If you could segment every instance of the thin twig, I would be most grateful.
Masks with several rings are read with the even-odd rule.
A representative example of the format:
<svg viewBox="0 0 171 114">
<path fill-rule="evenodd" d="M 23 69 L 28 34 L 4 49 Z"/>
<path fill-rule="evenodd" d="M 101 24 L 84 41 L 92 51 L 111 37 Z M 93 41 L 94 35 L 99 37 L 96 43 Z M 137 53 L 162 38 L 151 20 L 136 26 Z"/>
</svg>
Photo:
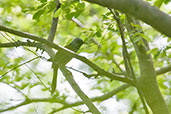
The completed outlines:
<svg viewBox="0 0 171 114">
<path fill-rule="evenodd" d="M 56 8 L 53 13 L 53 16 L 51 26 L 50 32 L 48 37 L 48 41 L 49 41 L 53 42 L 55 35 L 55 34 L 57 30 L 58 23 L 59 17 L 53 17 L 55 16 L 55 12 L 60 8 L 60 4 L 59 0 L 54 0 L 54 1 L 56 4 Z"/>
<path fill-rule="evenodd" d="M 34 99 L 26 99 L 20 103 L 16 105 L 8 107 L 9 108 L 4 109 L 0 109 L 0 113 L 7 111 L 12 110 L 17 108 L 31 103 L 40 102 L 45 102 L 56 103 L 65 104 L 63 102 L 57 99 L 51 98 L 38 98 Z"/>
<path fill-rule="evenodd" d="M 88 74 L 84 72 L 71 67 L 66 67 L 77 72 L 82 73 L 85 77 L 89 78 L 93 77 L 97 77 L 99 75 L 97 74 Z"/>
<path fill-rule="evenodd" d="M 25 62 L 21 64 L 14 67 L 0 76 L 1 81 L 5 75 L 14 70 L 17 68 L 21 67 L 22 66 L 35 60 L 41 57 L 38 57 L 40 56 L 36 57 Z"/>
<path fill-rule="evenodd" d="M 1 82 L 9 86 L 14 89 L 20 93 L 27 99 L 28 97 L 26 94 L 19 89 L 12 85 L 6 82 L 2 81 Z"/>
<path fill-rule="evenodd" d="M 125 72 L 116 61 L 113 57 L 112 62 L 114 62 L 114 63 L 123 74 L 125 74 Z"/>
</svg>

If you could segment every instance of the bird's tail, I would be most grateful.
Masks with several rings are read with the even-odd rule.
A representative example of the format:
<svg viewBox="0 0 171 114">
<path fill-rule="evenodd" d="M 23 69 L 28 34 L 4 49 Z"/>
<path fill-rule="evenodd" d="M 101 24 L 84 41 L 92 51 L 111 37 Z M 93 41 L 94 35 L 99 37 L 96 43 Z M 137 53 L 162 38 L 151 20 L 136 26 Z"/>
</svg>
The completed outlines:
<svg viewBox="0 0 171 114">
<path fill-rule="evenodd" d="M 57 78 L 58 68 L 54 68 L 53 70 L 53 74 L 52 85 L 51 84 L 52 88 L 51 93 L 52 94 L 55 92 L 57 84 Z"/>
</svg>

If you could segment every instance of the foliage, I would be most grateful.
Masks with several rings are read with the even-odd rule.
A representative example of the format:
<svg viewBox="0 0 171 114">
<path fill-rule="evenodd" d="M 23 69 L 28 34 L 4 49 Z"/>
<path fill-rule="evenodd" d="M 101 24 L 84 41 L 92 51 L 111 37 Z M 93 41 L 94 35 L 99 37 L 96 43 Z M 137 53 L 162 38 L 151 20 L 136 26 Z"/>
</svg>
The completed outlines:
<svg viewBox="0 0 171 114">
<path fill-rule="evenodd" d="M 121 33 L 116 20 L 109 9 L 92 4 L 79 0 L 60 0 L 61 5 L 54 15 L 55 18 L 59 18 L 57 32 L 55 36 L 55 43 L 64 46 L 76 37 L 80 37 L 86 42 L 78 52 L 80 54 L 86 55 L 89 60 L 101 68 L 108 72 L 121 74 L 125 73 L 126 68 L 125 67 L 123 55 L 123 44 L 121 38 Z M 36 106 L 42 108 L 38 108 L 38 112 L 45 113 L 52 112 L 61 107 L 58 104 L 64 105 L 66 102 L 69 107 L 68 101 L 72 100 L 75 102 L 79 100 L 78 95 L 72 93 L 71 89 L 67 87 L 61 87 L 56 91 L 54 95 L 50 95 L 52 73 L 51 68 L 51 62 L 48 61 L 49 57 L 45 51 L 42 55 L 42 49 L 35 50 L 37 48 L 23 47 L 4 48 L 0 48 L 1 57 L 0 69 L 0 82 L 7 85 L 15 90 L 15 94 L 19 93 L 23 96 L 21 101 L 26 101 L 31 98 L 41 98 L 36 102 L 41 102 L 40 99 L 47 98 L 52 98 L 49 100 L 44 99 L 41 104 Z M 51 0 L 0 0 L 0 24 L 22 31 L 31 33 L 44 38 L 47 38 L 50 30 L 53 13 L 56 7 L 55 2 Z M 143 32 L 128 32 L 125 26 L 124 31 L 125 39 L 127 48 L 136 77 L 140 76 L 140 71 L 137 56 L 133 44 L 138 42 L 138 45 L 144 45 L 142 39 L 143 38 L 148 42 L 149 42 L 151 50 L 147 52 L 152 55 L 155 68 L 161 68 L 169 65 L 171 61 L 170 58 L 171 54 L 170 41 L 168 37 L 161 34 L 145 24 L 141 23 L 142 26 L 132 23 L 130 24 L 137 29 L 135 31 L 139 31 L 143 30 Z M 114 90 L 123 85 L 123 82 L 115 81 L 103 76 L 95 76 L 91 79 L 83 76 L 97 73 L 90 67 L 81 62 L 79 66 L 73 68 L 84 72 L 86 74 L 79 77 L 79 72 L 75 73 L 77 81 L 80 85 L 78 77 L 82 80 L 86 80 L 89 85 L 87 85 L 91 94 L 94 91 L 100 94 L 106 94 L 113 90 Z M 111 97 L 111 99 L 115 99 L 118 101 L 125 99 L 130 103 L 125 105 L 130 109 L 125 112 L 132 114 L 134 112 L 143 113 L 143 106 L 135 88 L 131 87 L 122 91 L 118 94 L 116 94 L 115 98 Z M 169 106 L 171 106 L 171 101 L 170 97 L 171 93 L 171 86 L 170 88 L 171 81 L 169 77 L 171 72 L 168 72 L 159 76 L 158 81 L 161 91 Z M 1 43 L 21 41 L 32 42 L 20 37 L 0 31 L 0 41 Z M 152 5 L 159 7 L 169 3 L 169 0 L 146 0 Z M 81 106 L 73 110 L 67 110 L 63 113 L 69 113 L 80 114 L 89 111 Z M 123 25 L 127 24 L 125 13 L 119 12 L 118 17 Z M 26 113 L 33 113 L 37 111 L 33 106 L 28 106 Z M 8 108 L 9 104 L 13 106 L 14 104 L 10 102 L 6 105 L 4 105 L 7 101 L 0 103 L 3 107 L 1 110 Z M 66 81 L 60 74 L 60 86 L 67 85 Z M 158 39 L 162 38 L 167 40 L 163 46 L 159 46 Z M 77 23 L 73 21 L 73 17 L 77 19 L 85 26 L 81 28 Z M 98 107 L 102 106 L 107 107 L 100 101 Z M 133 38 L 131 41 L 128 35 L 132 34 Z M 104 107 L 104 112 L 109 113 Z M 95 96 L 98 94 L 95 94 L 89 97 Z M 18 100 L 13 97 L 12 100 Z M 35 57 L 39 58 L 32 60 Z M 32 102 L 30 100 L 26 103 Z M 80 86 L 84 88 L 81 84 Z M 90 84 L 92 80 L 92 84 Z"/>
</svg>

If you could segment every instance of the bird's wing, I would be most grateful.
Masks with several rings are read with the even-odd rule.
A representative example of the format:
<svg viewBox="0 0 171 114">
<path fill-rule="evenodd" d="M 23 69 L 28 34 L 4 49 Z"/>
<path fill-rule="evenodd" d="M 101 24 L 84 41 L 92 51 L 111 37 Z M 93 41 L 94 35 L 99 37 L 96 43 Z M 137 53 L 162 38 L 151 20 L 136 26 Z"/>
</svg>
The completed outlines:
<svg viewBox="0 0 171 114">
<path fill-rule="evenodd" d="M 52 83 L 51 87 L 52 87 L 51 93 L 52 95 L 55 91 L 57 86 L 57 78 L 58 70 L 58 66 L 57 64 L 62 64 L 64 65 L 70 61 L 72 59 L 69 57 L 65 56 L 65 55 L 62 51 L 58 51 L 60 52 L 57 52 L 54 59 L 54 63 L 53 65 L 52 63 L 53 72 L 53 76 Z M 57 63 L 56 65 L 55 63 Z"/>
<path fill-rule="evenodd" d="M 67 55 L 69 54 L 66 54 L 62 51 L 58 51 L 60 52 L 57 52 L 54 58 L 53 63 L 55 64 L 52 64 L 53 70 L 53 76 L 52 85 L 52 89 L 51 93 L 53 94 L 56 89 L 57 77 L 58 69 L 58 65 L 56 64 L 60 64 L 65 65 L 73 58 Z M 75 39 L 68 45 L 64 47 L 67 48 L 75 52 L 79 51 L 78 50 L 84 42 L 83 43 L 82 39 L 78 38 Z"/>
</svg>

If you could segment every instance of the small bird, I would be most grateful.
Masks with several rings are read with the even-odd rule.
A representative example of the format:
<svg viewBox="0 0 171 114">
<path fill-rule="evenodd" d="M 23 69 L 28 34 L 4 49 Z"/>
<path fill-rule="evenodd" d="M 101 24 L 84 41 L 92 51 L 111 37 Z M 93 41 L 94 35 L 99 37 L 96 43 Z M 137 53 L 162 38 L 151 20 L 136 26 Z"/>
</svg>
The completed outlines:
<svg viewBox="0 0 171 114">
<path fill-rule="evenodd" d="M 51 84 L 52 88 L 51 93 L 52 95 L 56 89 L 57 81 L 58 66 L 58 64 L 66 65 L 66 64 L 73 58 L 67 55 L 62 51 L 58 51 L 55 56 L 53 60 L 52 69 L 53 67 L 53 73 L 52 86 Z M 82 39 L 78 38 L 75 38 L 70 44 L 65 46 L 65 48 L 66 48 L 72 51 L 77 52 L 79 49 L 83 44 L 84 43 Z"/>
</svg>

